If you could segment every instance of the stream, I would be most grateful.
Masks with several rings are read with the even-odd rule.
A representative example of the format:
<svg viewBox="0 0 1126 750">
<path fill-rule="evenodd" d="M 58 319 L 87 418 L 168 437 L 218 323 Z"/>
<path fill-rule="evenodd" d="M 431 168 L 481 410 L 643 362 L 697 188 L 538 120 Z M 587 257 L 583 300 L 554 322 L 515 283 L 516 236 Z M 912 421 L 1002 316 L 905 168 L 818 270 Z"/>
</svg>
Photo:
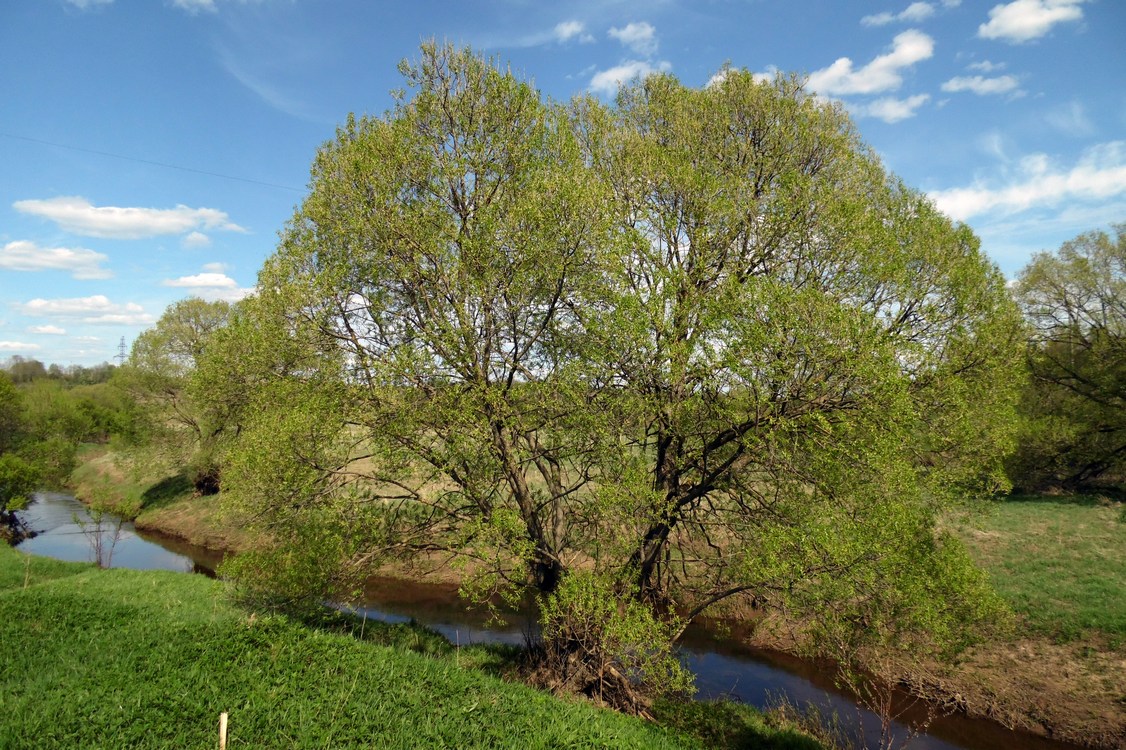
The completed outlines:
<svg viewBox="0 0 1126 750">
<path fill-rule="evenodd" d="M 699 699 L 727 698 L 764 708 L 781 698 L 798 707 L 815 704 L 823 716 L 837 716 L 842 727 L 855 736 L 862 732 L 870 746 L 878 745 L 881 724 L 875 714 L 862 710 L 833 683 L 833 668 L 777 652 L 749 647 L 732 635 L 719 635 L 705 624 L 691 627 L 680 643 L 683 660 L 695 675 Z M 105 567 L 172 570 L 213 576 L 223 554 L 170 537 L 137 530 L 133 525 L 106 514 L 99 520 L 91 517 L 89 510 L 69 494 L 40 492 L 19 517 L 36 535 L 18 545 L 22 551 L 69 561 L 101 561 Z M 389 622 L 417 621 L 460 645 L 487 642 L 522 644 L 535 619 L 528 613 L 507 615 L 503 623 L 488 623 L 486 614 L 468 609 L 458 598 L 456 586 L 374 578 L 365 589 L 365 604 L 354 611 L 369 618 Z M 921 750 L 1008 750 L 1015 747 L 1033 750 L 1075 750 L 1076 746 L 1025 733 L 1011 731 L 994 722 L 957 715 L 936 717 L 927 734 L 917 737 L 909 746 Z M 903 738 L 907 728 L 896 724 L 894 736 Z"/>
</svg>

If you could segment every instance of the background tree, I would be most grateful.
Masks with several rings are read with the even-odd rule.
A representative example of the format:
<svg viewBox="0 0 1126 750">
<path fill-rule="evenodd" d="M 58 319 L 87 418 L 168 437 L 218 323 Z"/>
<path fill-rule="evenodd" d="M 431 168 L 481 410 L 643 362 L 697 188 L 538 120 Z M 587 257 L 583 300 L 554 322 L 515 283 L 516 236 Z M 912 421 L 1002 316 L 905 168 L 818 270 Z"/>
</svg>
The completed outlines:
<svg viewBox="0 0 1126 750">
<path fill-rule="evenodd" d="M 7 374 L 0 370 L 0 541 L 18 541 L 23 531 L 14 512 L 24 506 L 39 483 L 39 473 L 35 466 L 16 452 L 23 444 L 25 437 L 25 429 L 19 392 Z"/>
<path fill-rule="evenodd" d="M 248 304 L 246 344 L 258 369 L 230 472 L 232 496 L 278 543 L 233 565 L 241 580 L 293 593 L 344 585 L 389 559 L 440 553 L 471 562 L 477 594 L 526 585 L 545 594 L 546 652 L 574 684 L 606 686 L 607 663 L 617 671 L 617 701 L 635 706 L 631 684 L 643 674 L 678 683 L 664 653 L 685 623 L 718 604 L 747 596 L 807 617 L 844 644 L 863 632 L 886 643 L 952 646 L 994 601 L 958 546 L 935 530 L 936 515 L 956 496 L 999 488 L 1001 455 L 1010 438 L 1019 356 L 1019 313 L 974 237 L 885 173 L 840 109 L 807 95 L 795 79 L 761 83 L 746 71 L 729 71 L 723 83 L 698 91 L 662 75 L 627 86 L 612 109 L 587 99 L 567 107 L 543 102 L 530 86 L 469 52 L 430 45 L 404 74 L 414 94 L 381 119 L 350 120 L 316 156 L 310 192 L 259 278 L 260 296 Z"/>
<path fill-rule="evenodd" d="M 177 465 L 186 465 L 190 481 L 201 494 L 213 494 L 219 490 L 220 470 L 214 451 L 226 424 L 213 421 L 189 388 L 190 380 L 213 335 L 227 324 L 231 306 L 225 301 L 210 302 L 196 297 L 190 297 L 169 306 L 154 326 L 144 332 L 134 341 L 127 366 L 121 368 L 115 379 L 116 384 L 126 390 L 147 412 L 151 439 L 164 445 Z"/>
<path fill-rule="evenodd" d="M 1011 465 L 1014 483 L 1024 489 L 1038 490 L 1057 485 L 1073 491 L 1105 476 L 1121 482 L 1126 461 L 1126 224 L 1117 224 L 1113 236 L 1101 230 L 1084 234 L 1062 245 L 1056 253 L 1038 253 L 1021 274 L 1016 291 L 1031 329 L 1028 358 L 1032 379 L 1023 399 L 1024 428 L 1020 448 Z"/>
</svg>

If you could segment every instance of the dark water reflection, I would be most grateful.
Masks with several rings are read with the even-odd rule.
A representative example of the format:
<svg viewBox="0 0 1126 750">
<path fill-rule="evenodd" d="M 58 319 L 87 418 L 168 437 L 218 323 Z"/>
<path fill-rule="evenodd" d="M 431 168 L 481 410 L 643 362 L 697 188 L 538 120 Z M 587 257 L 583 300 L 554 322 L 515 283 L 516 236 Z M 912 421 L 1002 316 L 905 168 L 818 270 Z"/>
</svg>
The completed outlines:
<svg viewBox="0 0 1126 750">
<path fill-rule="evenodd" d="M 737 636 L 720 634 L 706 624 L 691 628 L 682 641 L 682 656 L 695 675 L 700 699 L 725 698 L 764 707 L 781 697 L 796 706 L 815 705 L 824 716 L 837 715 L 842 725 L 855 735 L 862 731 L 873 747 L 879 738 L 879 721 L 873 714 L 858 710 L 854 702 L 834 685 L 831 666 L 747 646 Z M 137 531 L 131 523 L 103 517 L 99 525 L 84 506 L 68 494 L 40 493 L 20 517 L 38 535 L 18 545 L 22 551 L 72 561 L 95 561 L 98 551 L 107 567 L 160 569 L 213 575 L 223 554 L 162 535 Z M 452 642 L 463 645 L 492 642 L 523 644 L 527 634 L 534 631 L 534 618 L 529 611 L 504 613 L 500 622 L 490 621 L 485 613 L 467 608 L 458 598 L 456 586 L 420 583 L 375 577 L 365 589 L 365 605 L 355 610 L 372 619 L 389 622 L 417 621 L 439 632 Z M 957 716 L 936 718 L 927 735 L 917 738 L 910 746 L 922 750 L 1009 750 L 1017 747 L 1032 750 L 1073 750 L 1075 746 L 1024 733 L 1012 732 L 993 722 Z M 896 726 L 896 736 L 903 736 L 905 728 Z"/>
</svg>

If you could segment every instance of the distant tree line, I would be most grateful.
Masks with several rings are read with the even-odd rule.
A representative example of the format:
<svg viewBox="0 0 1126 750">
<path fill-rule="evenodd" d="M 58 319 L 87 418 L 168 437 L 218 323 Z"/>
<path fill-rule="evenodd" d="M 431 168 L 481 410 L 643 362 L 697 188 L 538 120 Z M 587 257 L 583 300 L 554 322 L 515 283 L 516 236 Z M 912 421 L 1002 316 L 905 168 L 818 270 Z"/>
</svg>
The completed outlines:
<svg viewBox="0 0 1126 750">
<path fill-rule="evenodd" d="M 17 384 L 25 383 L 40 379 L 58 380 L 71 385 L 94 385 L 107 382 L 111 379 L 116 369 L 114 365 L 106 362 L 88 367 L 74 364 L 64 366 L 56 364 L 45 365 L 40 361 L 33 358 L 26 358 L 19 355 L 14 355 L 0 365 L 0 369 L 4 370 L 12 381 Z"/>
</svg>

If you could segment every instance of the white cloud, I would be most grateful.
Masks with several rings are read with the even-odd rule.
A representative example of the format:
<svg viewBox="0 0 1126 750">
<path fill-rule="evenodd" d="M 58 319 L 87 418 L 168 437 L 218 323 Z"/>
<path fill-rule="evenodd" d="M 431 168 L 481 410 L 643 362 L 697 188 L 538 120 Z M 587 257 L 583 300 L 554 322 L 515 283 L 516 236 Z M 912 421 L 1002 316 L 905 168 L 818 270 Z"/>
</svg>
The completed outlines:
<svg viewBox="0 0 1126 750">
<path fill-rule="evenodd" d="M 181 244 L 184 248 L 195 248 L 206 247 L 211 244 L 211 238 L 207 235 L 198 231 L 192 231 L 182 239 Z"/>
<path fill-rule="evenodd" d="M 989 212 L 1015 213 L 1037 208 L 1055 206 L 1068 201 L 1096 202 L 1126 196 L 1126 141 L 1114 141 L 1092 147 L 1086 151 L 1070 169 L 1062 169 L 1053 165 L 1046 154 L 1033 154 L 1021 160 L 1016 174 L 1009 177 L 1005 184 L 994 186 L 979 181 L 969 187 L 935 191 L 930 193 L 938 208 L 955 219 L 963 220 Z"/>
<path fill-rule="evenodd" d="M 204 271 L 216 273 L 223 273 L 229 268 L 228 264 L 220 262 L 211 262 L 213 263 L 208 263 L 203 266 Z"/>
<path fill-rule="evenodd" d="M 555 40 L 561 43 L 576 39 L 583 44 L 593 43 L 595 41 L 594 37 L 585 31 L 585 26 L 582 22 L 575 20 L 570 20 L 557 24 L 554 28 L 553 33 Z"/>
<path fill-rule="evenodd" d="M 765 71 L 752 73 L 752 76 L 755 81 L 761 83 L 773 83 L 776 79 L 780 71 L 775 65 L 768 65 L 765 70 Z"/>
<path fill-rule="evenodd" d="M 46 335 L 65 335 L 66 333 L 65 329 L 57 326 L 48 324 L 49 325 L 31 326 L 27 329 L 30 333 Z"/>
<path fill-rule="evenodd" d="M 1004 69 L 1005 65 L 1004 63 L 996 63 L 986 60 L 967 65 L 968 69 L 981 72 L 990 73 Z"/>
<path fill-rule="evenodd" d="M 828 67 L 814 72 L 809 77 L 809 88 L 824 95 L 868 94 L 897 89 L 902 83 L 901 71 L 933 56 L 934 42 L 930 36 L 916 30 L 907 30 L 897 35 L 893 40 L 892 51 L 877 57 L 860 69 L 854 69 L 852 61 L 844 56 Z"/>
<path fill-rule="evenodd" d="M 897 14 L 887 12 L 866 16 L 861 19 L 861 24 L 865 26 L 883 26 L 897 21 L 914 23 L 923 21 L 935 14 L 934 6 L 926 2 L 914 2 L 901 12 Z"/>
<path fill-rule="evenodd" d="M 615 38 L 625 46 L 640 55 L 651 56 L 656 53 L 658 46 L 655 27 L 646 22 L 632 22 L 621 28 L 611 28 L 608 33 L 610 37 Z"/>
<path fill-rule="evenodd" d="M 77 319 L 84 323 L 103 324 L 146 325 L 155 322 L 155 317 L 145 312 L 141 306 L 134 303 L 119 304 L 111 302 L 104 294 L 81 298 L 65 298 L 49 299 L 37 298 L 16 306 L 22 313 L 29 316 Z"/>
<path fill-rule="evenodd" d="M 616 94 L 620 85 L 636 78 L 643 78 L 655 72 L 665 72 L 671 69 L 671 64 L 666 61 L 660 62 L 655 66 L 648 62 L 635 60 L 626 62 L 607 70 L 596 72 L 588 85 L 594 91 L 610 95 Z"/>
<path fill-rule="evenodd" d="M 919 94 L 903 99 L 897 99 L 893 97 L 887 97 L 875 100 L 869 103 L 857 105 L 849 105 L 849 110 L 857 115 L 873 117 L 890 124 L 916 116 L 916 110 L 929 100 L 930 96 L 926 94 Z"/>
<path fill-rule="evenodd" d="M 13 341 L 0 341 L 0 351 L 20 351 L 37 350 L 41 348 L 40 346 L 36 344 Z"/>
<path fill-rule="evenodd" d="M 16 201 L 12 206 L 20 212 L 40 216 L 56 223 L 64 230 L 80 235 L 116 239 L 139 239 L 169 234 L 178 234 L 201 228 L 216 230 L 245 232 L 243 228 L 231 222 L 225 212 L 209 208 L 192 208 L 182 205 L 172 209 L 102 206 L 93 206 L 86 198 L 61 196 L 53 199 Z"/>
<path fill-rule="evenodd" d="M 206 272 L 195 275 L 162 281 L 163 286 L 187 288 L 236 288 L 238 282 L 222 273 L 214 272 Z"/>
<path fill-rule="evenodd" d="M 979 75 L 977 76 L 963 76 L 955 77 L 943 83 L 940 90 L 947 92 L 958 92 L 969 91 L 980 96 L 1002 94 L 1016 91 L 1019 86 L 1019 80 L 1014 76 L 1010 75 L 988 78 Z"/>
<path fill-rule="evenodd" d="M 112 273 L 99 265 L 108 259 L 106 255 L 84 248 L 43 248 L 30 241 L 14 241 L 0 248 L 0 269 L 20 271 L 62 270 L 70 273 L 73 278 L 82 280 L 111 278 Z"/>
<path fill-rule="evenodd" d="M 1024 42 L 1044 36 L 1057 24 L 1082 19 L 1083 13 L 1079 6 L 1085 0 L 1016 0 L 1012 2 L 995 6 L 989 11 L 990 21 L 979 26 L 978 36 L 989 39 L 1000 39 L 1014 43 Z"/>
<path fill-rule="evenodd" d="M 90 8 L 94 8 L 99 6 L 112 4 L 113 0 L 66 0 L 69 4 L 81 10 L 85 10 Z"/>
<path fill-rule="evenodd" d="M 723 68 L 711 76 L 705 84 L 704 88 L 710 88 L 722 84 L 728 76 L 730 72 L 728 68 Z"/>
<path fill-rule="evenodd" d="M 778 73 L 777 67 L 772 66 L 768 66 L 767 71 L 752 73 L 752 77 L 755 82 L 772 84 L 775 80 Z M 703 88 L 710 88 L 722 84 L 727 78 L 730 73 L 730 69 L 725 67 L 713 74 L 705 84 Z"/>
<path fill-rule="evenodd" d="M 255 288 L 241 288 L 235 280 L 221 272 L 213 271 L 208 271 L 199 274 L 162 281 L 163 286 L 189 289 L 194 294 L 208 300 L 224 300 L 233 303 L 255 292 Z"/>
</svg>

